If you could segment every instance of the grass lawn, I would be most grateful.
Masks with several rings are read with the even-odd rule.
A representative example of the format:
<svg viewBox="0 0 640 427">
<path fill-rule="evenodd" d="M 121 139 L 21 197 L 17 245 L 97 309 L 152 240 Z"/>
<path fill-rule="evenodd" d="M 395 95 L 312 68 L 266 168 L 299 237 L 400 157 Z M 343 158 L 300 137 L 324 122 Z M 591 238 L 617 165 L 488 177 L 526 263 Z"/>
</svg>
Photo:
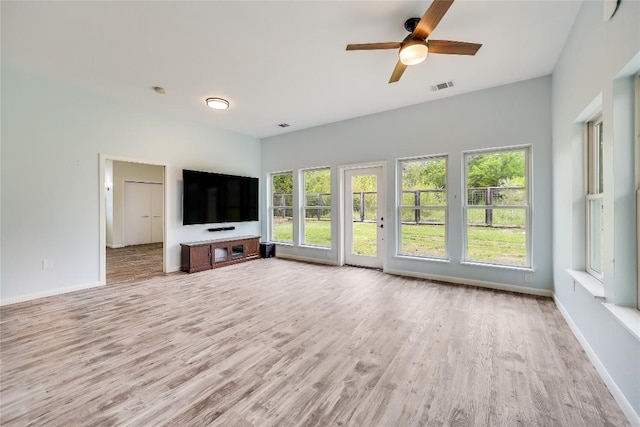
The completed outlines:
<svg viewBox="0 0 640 427">
<path fill-rule="evenodd" d="M 500 228 L 468 226 L 468 242 L 467 259 L 472 260 L 519 265 L 524 265 L 526 252 L 525 235 L 522 228 Z M 402 224 L 401 229 L 402 238 L 401 253 L 406 255 L 446 257 L 445 246 L 446 239 L 444 225 L 414 225 Z M 375 255 L 376 224 L 355 222 L 354 227 L 354 253 L 362 255 Z M 305 227 L 306 240 L 305 244 L 330 247 L 331 243 L 331 225 L 329 221 L 306 220 Z M 282 220 L 274 225 L 274 240 L 291 242 L 293 234 L 293 223 L 289 220 Z"/>
</svg>

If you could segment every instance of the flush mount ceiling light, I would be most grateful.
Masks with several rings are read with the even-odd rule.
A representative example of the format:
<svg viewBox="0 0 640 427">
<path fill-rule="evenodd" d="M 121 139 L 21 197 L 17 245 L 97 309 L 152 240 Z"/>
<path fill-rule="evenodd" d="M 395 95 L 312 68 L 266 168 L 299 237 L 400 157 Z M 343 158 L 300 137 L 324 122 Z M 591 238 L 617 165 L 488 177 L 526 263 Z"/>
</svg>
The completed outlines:
<svg viewBox="0 0 640 427">
<path fill-rule="evenodd" d="M 214 97 L 210 98 L 206 98 L 206 103 L 210 108 L 221 110 L 230 108 L 229 107 L 229 101 L 226 101 L 228 100 L 221 98 Z"/>
<path fill-rule="evenodd" d="M 405 42 L 399 52 L 399 59 L 402 64 L 407 65 L 414 65 L 418 64 L 422 62 L 426 59 L 429 49 L 428 48 L 427 41 L 415 38 L 411 38 L 409 41 Z"/>
</svg>

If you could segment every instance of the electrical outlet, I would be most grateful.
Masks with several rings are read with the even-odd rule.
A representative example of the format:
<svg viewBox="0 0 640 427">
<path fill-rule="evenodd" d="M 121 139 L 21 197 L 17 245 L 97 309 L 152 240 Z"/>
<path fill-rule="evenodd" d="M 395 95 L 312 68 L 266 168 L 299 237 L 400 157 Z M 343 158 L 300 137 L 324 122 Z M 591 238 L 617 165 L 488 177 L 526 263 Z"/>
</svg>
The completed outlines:
<svg viewBox="0 0 640 427">
<path fill-rule="evenodd" d="M 51 259 L 43 259 L 42 262 L 42 269 L 44 270 L 49 269 L 53 267 L 53 263 Z"/>
<path fill-rule="evenodd" d="M 533 278 L 532 275 L 533 274 L 529 272 L 525 272 L 527 273 L 524 273 L 524 279 L 525 283 L 531 283 Z"/>
</svg>

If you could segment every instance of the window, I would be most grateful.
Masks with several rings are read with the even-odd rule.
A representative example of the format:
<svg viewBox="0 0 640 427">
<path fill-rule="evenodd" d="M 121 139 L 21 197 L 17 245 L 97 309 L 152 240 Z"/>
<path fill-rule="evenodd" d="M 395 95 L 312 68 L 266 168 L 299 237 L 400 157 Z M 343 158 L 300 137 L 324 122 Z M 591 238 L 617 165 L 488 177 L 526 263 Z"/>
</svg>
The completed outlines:
<svg viewBox="0 0 640 427">
<path fill-rule="evenodd" d="M 400 221 L 399 228 L 400 255 L 434 258 L 447 258 L 447 241 L 446 236 L 447 220 L 447 203 L 446 182 L 447 160 L 444 156 L 400 160 L 398 163 L 400 194 L 398 217 Z"/>
<path fill-rule="evenodd" d="M 302 225 L 303 243 L 306 245 L 325 247 L 331 247 L 331 172 L 329 168 L 306 170 L 302 171 L 302 176 L 304 192 L 302 211 L 302 217 L 304 220 Z"/>
<path fill-rule="evenodd" d="M 271 240 L 284 243 L 293 243 L 293 176 L 292 172 L 285 172 L 283 173 L 275 173 L 271 175 L 271 198 L 272 202 L 271 209 Z"/>
<path fill-rule="evenodd" d="M 530 194 L 529 171 L 529 148 L 512 148 L 508 149 L 466 153 L 464 157 L 465 171 L 465 195 L 464 206 L 465 236 L 465 261 L 499 265 L 531 267 L 530 244 Z"/>
<path fill-rule="evenodd" d="M 636 224 L 637 238 L 636 242 L 637 262 L 636 267 L 637 265 L 637 281 L 637 307 L 640 311 L 640 153 L 636 150 L 636 162 L 635 166 L 636 174 Z M 640 147 L 640 74 L 637 74 L 635 80 L 635 147 Z"/>
<path fill-rule="evenodd" d="M 587 123 L 587 184 L 586 207 L 586 271 L 593 276 L 602 281 L 603 275 L 602 263 L 603 257 L 603 229 L 604 225 L 603 216 L 603 125 L 601 117 Z"/>
</svg>

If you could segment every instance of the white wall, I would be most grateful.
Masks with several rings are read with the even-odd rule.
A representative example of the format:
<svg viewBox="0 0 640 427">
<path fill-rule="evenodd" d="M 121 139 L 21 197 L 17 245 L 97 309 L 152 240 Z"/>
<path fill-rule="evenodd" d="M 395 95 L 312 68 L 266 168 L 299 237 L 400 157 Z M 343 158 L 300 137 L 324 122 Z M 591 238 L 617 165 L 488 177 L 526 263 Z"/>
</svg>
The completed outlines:
<svg viewBox="0 0 640 427">
<path fill-rule="evenodd" d="M 603 23 L 602 2 L 586 1 L 582 6 L 552 77 L 553 109 L 553 224 L 554 290 L 558 303 L 583 339 L 583 343 L 601 367 L 610 388 L 629 417 L 640 424 L 640 341 L 623 326 L 603 305 L 581 286 L 575 286 L 566 269 L 585 269 L 584 211 L 584 121 L 594 112 L 601 108 L 605 129 L 604 139 L 605 219 L 604 291 L 608 302 L 622 305 L 635 306 L 637 264 L 635 235 L 635 157 L 639 156 L 633 134 L 633 82 L 629 75 L 640 70 L 640 2 L 623 0 L 612 20 Z"/>
<path fill-rule="evenodd" d="M 264 179 L 269 172 L 289 170 L 318 166 L 330 166 L 334 175 L 333 194 L 338 195 L 336 176 L 338 165 L 374 161 L 385 161 L 387 174 L 386 182 L 388 219 L 385 269 L 404 272 L 442 276 L 470 281 L 487 282 L 545 291 L 549 294 L 552 287 L 551 236 L 551 176 L 549 172 L 551 161 L 551 81 L 549 76 L 535 79 L 336 123 L 264 139 L 262 155 L 262 170 Z M 462 151 L 511 145 L 531 144 L 533 184 L 533 266 L 534 270 L 532 283 L 524 283 L 524 272 L 494 267 L 480 267 L 461 264 L 462 244 Z M 403 259 L 394 256 L 396 251 L 395 196 L 395 162 L 398 158 L 443 153 L 449 154 L 448 169 L 450 263 Z M 296 246 L 277 246 L 278 253 L 338 262 L 335 238 L 332 252 Z M 333 197 L 333 217 L 338 218 L 338 197 Z M 263 235 L 267 235 L 267 221 L 263 221 Z"/>
<path fill-rule="evenodd" d="M 261 149 L 259 140 L 132 104 L 7 69 L 2 69 L 2 142 L 1 241 L 2 263 L 0 296 L 2 304 L 98 284 L 100 258 L 99 189 L 105 187 L 99 176 L 99 154 L 104 154 L 167 165 L 165 181 L 167 188 L 167 236 L 168 270 L 178 269 L 180 264 L 180 242 L 248 234 L 260 234 L 259 222 L 235 224 L 235 232 L 208 233 L 205 226 L 182 226 L 181 197 L 182 168 L 253 176 L 258 176 Z M 42 269 L 44 259 L 50 260 L 50 268 Z"/>
<path fill-rule="evenodd" d="M 112 161 L 113 167 L 113 234 L 111 247 L 124 247 L 124 185 L 125 181 L 149 182 L 159 183 L 163 183 L 163 170 L 162 166 L 118 161 Z M 107 236 L 107 243 L 109 244 L 108 234 Z"/>
</svg>

